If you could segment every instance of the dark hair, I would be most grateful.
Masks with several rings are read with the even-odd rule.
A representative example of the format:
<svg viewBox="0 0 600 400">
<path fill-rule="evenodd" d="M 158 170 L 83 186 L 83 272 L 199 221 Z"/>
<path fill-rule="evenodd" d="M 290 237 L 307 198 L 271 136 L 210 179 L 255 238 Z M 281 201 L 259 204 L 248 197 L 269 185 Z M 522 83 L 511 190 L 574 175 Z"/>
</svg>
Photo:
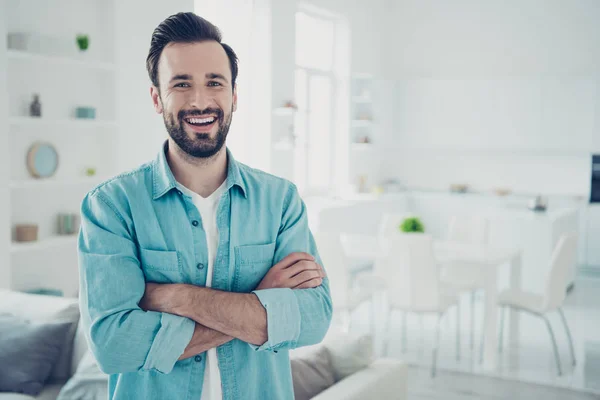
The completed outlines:
<svg viewBox="0 0 600 400">
<path fill-rule="evenodd" d="M 169 43 L 189 43 L 207 41 L 215 41 L 221 44 L 228 57 L 232 76 L 232 88 L 234 88 L 238 72 L 238 57 L 230 46 L 221 42 L 222 38 L 220 30 L 214 25 L 205 19 L 191 12 L 180 12 L 169 17 L 159 24 L 152 34 L 150 49 L 146 61 L 146 65 L 148 73 L 153 85 L 159 88 L 158 75 L 158 63 L 163 50 Z"/>
</svg>

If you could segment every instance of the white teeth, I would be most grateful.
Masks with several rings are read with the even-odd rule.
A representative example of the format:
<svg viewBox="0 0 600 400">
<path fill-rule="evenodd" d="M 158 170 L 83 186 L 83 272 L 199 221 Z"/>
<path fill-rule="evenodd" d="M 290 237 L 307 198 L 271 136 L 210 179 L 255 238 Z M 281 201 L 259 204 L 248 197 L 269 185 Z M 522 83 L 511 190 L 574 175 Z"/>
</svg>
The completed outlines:
<svg viewBox="0 0 600 400">
<path fill-rule="evenodd" d="M 210 123 L 214 121 L 216 119 L 213 117 L 209 117 L 207 118 L 189 118 L 186 120 L 190 123 L 195 124 Z"/>
</svg>

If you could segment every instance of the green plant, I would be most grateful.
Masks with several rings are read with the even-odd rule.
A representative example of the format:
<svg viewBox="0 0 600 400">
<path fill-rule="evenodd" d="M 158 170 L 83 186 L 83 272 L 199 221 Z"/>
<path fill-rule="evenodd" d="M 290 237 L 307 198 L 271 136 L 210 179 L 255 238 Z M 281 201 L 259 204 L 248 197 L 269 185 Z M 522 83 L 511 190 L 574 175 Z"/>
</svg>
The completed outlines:
<svg viewBox="0 0 600 400">
<path fill-rule="evenodd" d="M 81 50 L 87 50 L 89 46 L 89 36 L 87 35 L 80 34 L 76 36 L 76 40 L 79 48 Z"/>
<path fill-rule="evenodd" d="M 409 217 L 411 218 L 406 218 L 399 227 L 399 229 L 403 232 L 407 233 L 414 232 L 424 232 L 424 226 L 420 219 L 415 217 Z"/>
</svg>

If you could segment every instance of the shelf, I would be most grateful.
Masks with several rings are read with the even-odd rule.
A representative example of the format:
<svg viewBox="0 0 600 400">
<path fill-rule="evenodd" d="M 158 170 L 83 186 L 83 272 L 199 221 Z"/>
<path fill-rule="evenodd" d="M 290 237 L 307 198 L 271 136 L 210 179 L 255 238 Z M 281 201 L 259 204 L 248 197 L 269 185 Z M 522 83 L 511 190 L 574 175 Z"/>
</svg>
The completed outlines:
<svg viewBox="0 0 600 400">
<path fill-rule="evenodd" d="M 375 148 L 374 147 L 373 143 L 351 143 L 351 148 L 352 150 L 361 151 L 372 150 Z"/>
<path fill-rule="evenodd" d="M 359 104 L 368 104 L 372 103 L 372 101 L 370 97 L 362 96 L 356 96 L 352 97 L 352 99 L 353 102 Z"/>
<path fill-rule="evenodd" d="M 352 78 L 356 80 L 370 80 L 374 78 L 374 77 L 372 74 L 368 73 L 354 73 L 356 74 L 352 74 Z"/>
<path fill-rule="evenodd" d="M 34 117 L 11 117 L 9 121 L 11 125 L 15 126 L 19 125 L 24 126 L 32 125 L 31 126 L 51 125 L 64 126 L 71 126 L 79 128 L 86 127 L 117 127 L 116 121 L 89 119 L 75 119 L 77 118 L 62 119 L 38 118 Z"/>
<path fill-rule="evenodd" d="M 51 178 L 43 179 L 33 179 L 35 178 L 17 181 L 10 181 L 9 187 L 12 189 L 28 189 L 44 187 L 65 186 L 90 185 L 94 185 L 109 179 L 109 177 L 91 176 L 93 177 L 83 177 L 72 179 L 64 179 L 66 178 L 58 179 Z"/>
<path fill-rule="evenodd" d="M 279 142 L 273 143 L 273 149 L 275 150 L 286 151 L 290 151 L 294 149 L 294 144 L 291 142 L 285 141 L 281 141 Z"/>
<path fill-rule="evenodd" d="M 47 63 L 62 65 L 68 65 L 76 67 L 79 67 L 104 71 L 114 72 L 116 68 L 114 63 L 97 62 L 74 58 L 70 57 L 46 55 L 17 50 L 9 50 L 7 51 L 8 59 L 32 61 L 41 63 L 44 65 Z"/>
<path fill-rule="evenodd" d="M 547 148 L 529 148 L 483 147 L 478 148 L 433 146 L 426 147 L 410 146 L 404 146 L 397 144 L 385 148 L 388 151 L 422 155 L 427 153 L 432 154 L 456 155 L 467 156 L 504 157 L 508 156 L 513 157 L 590 157 L 592 153 L 586 149 L 568 149 L 551 147 Z"/>
<path fill-rule="evenodd" d="M 356 119 L 355 120 L 351 120 L 351 125 L 354 127 L 367 127 L 372 125 L 374 121 L 370 120 Z"/>
<path fill-rule="evenodd" d="M 62 246 L 72 245 L 75 252 L 77 241 L 77 234 L 71 235 L 58 235 L 32 242 L 11 242 L 10 252 L 13 254 L 20 253 L 27 253 L 33 251 L 40 251 L 54 248 Z"/>
<path fill-rule="evenodd" d="M 296 113 L 296 109 L 292 107 L 278 107 L 273 109 L 272 113 L 276 116 L 292 116 Z"/>
</svg>

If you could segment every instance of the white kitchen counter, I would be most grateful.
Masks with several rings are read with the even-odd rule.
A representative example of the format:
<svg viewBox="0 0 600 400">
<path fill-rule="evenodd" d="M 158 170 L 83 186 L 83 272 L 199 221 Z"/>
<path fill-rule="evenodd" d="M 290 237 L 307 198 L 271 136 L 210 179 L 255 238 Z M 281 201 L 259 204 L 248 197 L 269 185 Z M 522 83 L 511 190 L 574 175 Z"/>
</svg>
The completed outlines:
<svg viewBox="0 0 600 400">
<path fill-rule="evenodd" d="M 517 196 L 500 197 L 482 194 L 459 194 L 437 191 L 412 191 L 390 195 L 385 195 L 355 200 L 307 199 L 311 228 L 315 230 L 376 235 L 381 217 L 385 212 L 412 213 L 421 218 L 427 231 L 438 238 L 445 238 L 448 221 L 452 215 L 485 215 L 491 220 L 490 245 L 500 247 L 519 248 L 523 250 L 522 286 L 526 291 L 543 292 L 551 254 L 558 237 L 563 233 L 570 231 L 583 232 L 584 227 L 580 222 L 583 206 L 583 201 L 574 197 L 550 197 L 548 210 L 544 212 L 533 212 L 526 207 L 529 198 Z M 508 286 L 509 276 L 499 276 L 500 289 Z M 576 272 L 571 271 L 571 280 Z"/>
</svg>

